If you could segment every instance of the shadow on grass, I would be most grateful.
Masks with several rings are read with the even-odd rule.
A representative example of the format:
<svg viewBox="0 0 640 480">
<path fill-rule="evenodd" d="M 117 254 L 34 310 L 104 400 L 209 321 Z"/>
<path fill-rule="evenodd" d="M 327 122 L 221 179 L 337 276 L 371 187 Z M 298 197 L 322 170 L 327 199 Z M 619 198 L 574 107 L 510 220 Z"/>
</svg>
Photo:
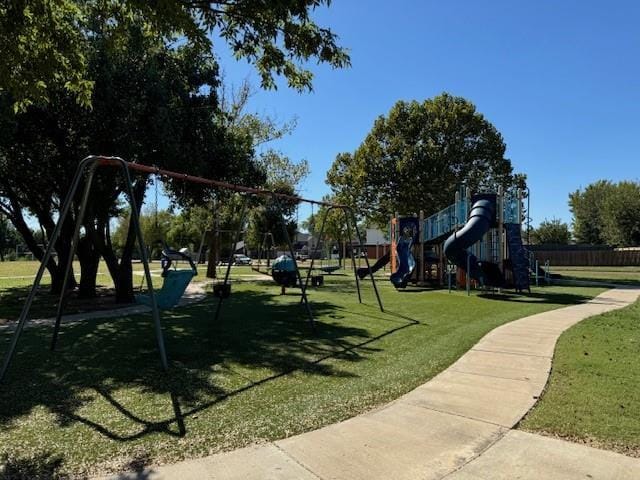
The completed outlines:
<svg viewBox="0 0 640 480">
<path fill-rule="evenodd" d="M 228 399 L 295 372 L 321 376 L 351 376 L 326 359 L 335 358 L 353 362 L 364 360 L 366 354 L 378 352 L 371 343 L 420 322 L 397 315 L 395 325 L 374 336 L 364 328 L 340 324 L 340 318 L 354 313 L 332 303 L 313 300 L 312 305 L 315 316 L 325 318 L 337 318 L 336 322 L 320 323 L 314 335 L 310 329 L 304 308 L 294 299 L 284 299 L 275 294 L 253 291 L 240 291 L 225 302 L 220 320 L 216 325 L 213 320 L 217 300 L 212 297 L 201 303 L 166 313 L 163 320 L 171 369 L 165 374 L 161 373 L 150 315 L 142 315 L 63 326 L 58 353 L 47 350 L 52 330 L 46 327 L 25 330 L 9 373 L 0 388 L 0 427 L 11 428 L 13 421 L 40 407 L 54 413 L 59 427 L 80 423 L 115 441 L 128 442 L 156 433 L 177 437 L 186 435 L 185 419 Z M 139 406 L 117 398 L 116 392 L 123 388 L 140 390 L 142 395 L 157 394 L 164 396 L 173 413 L 160 420 L 134 412 Z M 82 412 L 82 408 L 97 400 L 108 405 L 106 414 L 111 417 L 119 415 L 136 425 L 134 433 L 129 427 L 120 431 L 97 420 L 98 416 Z M 13 470 L 21 468 L 26 472 L 42 463 L 39 459 L 34 465 L 15 463 Z M 5 352 L 7 335 L 1 337 Z"/>
<path fill-rule="evenodd" d="M 116 304 L 113 289 L 98 286 L 98 297 L 89 299 L 79 299 L 74 292 L 69 298 L 65 310 L 65 314 L 69 314 L 128 307 L 132 304 Z M 0 289 L 0 326 L 17 320 L 21 312 L 27 297 L 32 287 L 28 286 Z M 49 294 L 49 286 L 41 286 L 32 305 L 29 316 L 31 318 L 46 318 L 55 316 L 59 295 Z"/>
<path fill-rule="evenodd" d="M 442 290 L 442 288 L 440 287 L 426 286 L 422 286 L 408 285 L 406 288 L 402 289 L 397 289 L 396 291 L 401 294 L 416 293 L 429 292 L 438 290 Z"/>
<path fill-rule="evenodd" d="M 5 480 L 51 479 L 66 478 L 69 477 L 59 475 L 59 471 L 63 463 L 61 457 L 48 454 L 39 454 L 32 458 L 24 459 L 10 458 L 0 460 L 0 479 Z"/>
<path fill-rule="evenodd" d="M 536 292 L 519 294 L 502 292 L 504 293 L 480 293 L 476 296 L 482 298 L 499 301 L 525 303 L 547 304 L 570 305 L 574 305 L 588 302 L 594 298 L 583 295 L 567 293 L 551 292 Z"/>
</svg>

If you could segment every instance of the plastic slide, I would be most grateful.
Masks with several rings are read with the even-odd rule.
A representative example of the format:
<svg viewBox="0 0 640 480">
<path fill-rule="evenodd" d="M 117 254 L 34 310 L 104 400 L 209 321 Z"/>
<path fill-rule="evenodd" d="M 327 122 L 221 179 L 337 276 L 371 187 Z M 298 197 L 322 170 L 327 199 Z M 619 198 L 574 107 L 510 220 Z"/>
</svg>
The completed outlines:
<svg viewBox="0 0 640 480">
<path fill-rule="evenodd" d="M 160 290 L 155 292 L 158 308 L 163 309 L 171 308 L 177 305 L 194 275 L 193 270 L 178 270 L 174 271 L 168 271 L 164 279 L 163 287 Z M 137 303 L 151 306 L 151 300 L 149 295 L 137 295 L 135 298 Z"/>
<path fill-rule="evenodd" d="M 399 264 L 398 269 L 390 276 L 390 280 L 396 288 L 405 288 L 415 267 L 416 263 L 411 251 L 411 247 L 413 242 L 413 237 L 405 238 L 407 237 L 401 237 L 398 241 L 396 248 Z"/>
<path fill-rule="evenodd" d="M 496 264 L 489 262 L 479 262 L 475 256 L 466 250 L 481 239 L 490 228 L 495 217 L 495 206 L 490 200 L 480 199 L 473 204 L 470 211 L 468 220 L 463 228 L 453 234 L 445 241 L 444 252 L 447 258 L 465 271 L 469 268 L 468 275 L 484 285 L 497 286 L 502 286 L 503 276 Z"/>
<path fill-rule="evenodd" d="M 363 279 L 371 273 L 374 273 L 385 266 L 390 262 L 390 253 L 388 252 L 375 262 L 370 268 L 364 267 L 358 269 L 357 274 L 360 279 Z"/>
</svg>

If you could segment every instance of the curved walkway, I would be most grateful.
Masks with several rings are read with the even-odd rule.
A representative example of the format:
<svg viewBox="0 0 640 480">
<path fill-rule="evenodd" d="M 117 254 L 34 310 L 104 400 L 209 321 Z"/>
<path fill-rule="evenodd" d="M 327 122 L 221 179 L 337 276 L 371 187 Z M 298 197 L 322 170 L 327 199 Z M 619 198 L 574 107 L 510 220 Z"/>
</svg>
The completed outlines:
<svg viewBox="0 0 640 480">
<path fill-rule="evenodd" d="M 640 460 L 609 452 L 523 432 L 511 430 L 536 402 L 548 379 L 556 340 L 564 330 L 585 318 L 626 306 L 639 298 L 640 289 L 615 288 L 586 303 L 537 314 L 500 326 L 488 334 L 454 364 L 430 381 L 395 401 L 378 409 L 334 425 L 271 443 L 112 477 L 122 479 L 367 479 L 428 479 L 475 480 L 482 479 L 597 478 L 640 479 Z"/>
</svg>

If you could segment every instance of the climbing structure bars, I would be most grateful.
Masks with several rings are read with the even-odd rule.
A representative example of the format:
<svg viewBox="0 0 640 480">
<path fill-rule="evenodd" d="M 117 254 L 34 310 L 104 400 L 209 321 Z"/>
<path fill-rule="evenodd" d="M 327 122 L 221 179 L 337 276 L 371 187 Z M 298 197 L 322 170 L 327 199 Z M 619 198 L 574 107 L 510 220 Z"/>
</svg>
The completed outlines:
<svg viewBox="0 0 640 480">
<path fill-rule="evenodd" d="M 352 243 L 350 222 L 353 222 L 360 249 L 362 249 L 362 240 L 359 233 L 354 212 L 349 206 L 307 199 L 297 196 L 243 186 L 160 169 L 156 167 L 128 162 L 118 157 L 90 156 L 82 160 L 79 164 L 67 195 L 61 207 L 59 217 L 53 233 L 49 241 L 43 258 L 18 320 L 0 369 L 0 382 L 4 377 L 15 352 L 20 336 L 28 320 L 30 310 L 44 273 L 45 269 L 53 254 L 54 246 L 60 235 L 62 226 L 69 215 L 80 187 L 84 184 L 74 228 L 69 258 L 65 267 L 62 288 L 58 304 L 51 349 L 55 348 L 67 297 L 67 287 L 92 186 L 97 169 L 109 167 L 120 169 L 123 175 L 131 213 L 131 222 L 140 251 L 150 302 L 157 346 L 163 369 L 168 370 L 168 363 L 159 309 L 152 281 L 148 258 L 140 226 L 138 205 L 135 198 L 131 172 L 160 175 L 183 181 L 236 192 L 246 195 L 242 203 L 240 218 L 234 238 L 236 244 L 244 224 L 247 204 L 247 196 L 259 196 L 273 199 L 280 210 L 281 222 L 291 255 L 295 265 L 299 285 L 310 323 L 314 326 L 313 313 L 306 294 L 308 278 L 303 282 L 295 257 L 291 240 L 288 234 L 281 204 L 282 200 L 309 203 L 343 211 L 350 240 Z M 379 307 L 383 312 L 383 306 L 372 273 L 371 280 Z M 233 247 L 224 279 L 224 287 L 228 284 L 233 251 Z M 219 318 L 224 296 L 220 295 L 214 318 Z M 359 300 L 362 303 L 358 278 L 354 267 Z M 355 266 L 355 258 L 351 247 L 352 262 Z M 326 215 L 321 225 L 324 230 Z M 370 262 L 365 258 L 368 268 Z"/>
</svg>

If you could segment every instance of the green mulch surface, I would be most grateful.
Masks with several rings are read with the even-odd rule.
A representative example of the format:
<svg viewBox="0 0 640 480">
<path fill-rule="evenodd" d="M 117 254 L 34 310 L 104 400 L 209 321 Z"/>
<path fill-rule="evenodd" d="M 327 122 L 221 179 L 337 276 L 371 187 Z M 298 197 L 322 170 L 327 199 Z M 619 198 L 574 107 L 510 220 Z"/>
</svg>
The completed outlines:
<svg viewBox="0 0 640 480">
<path fill-rule="evenodd" d="M 545 392 L 540 401 L 521 423 L 520 428 L 532 432 L 545 434 L 612 450 L 636 457 L 640 456 L 640 300 L 629 307 L 590 318 L 572 327 L 561 336 L 556 347 L 552 373 Z"/>
<path fill-rule="evenodd" d="M 216 298 L 162 314 L 171 368 L 166 375 L 160 370 L 150 315 L 142 315 L 63 326 L 57 353 L 48 351 L 51 327 L 25 329 L 8 375 L 0 389 L 0 461 L 6 472 L 27 477 L 43 473 L 50 476 L 83 475 L 139 468 L 150 463 L 173 462 L 297 434 L 342 420 L 390 401 L 420 385 L 450 365 L 492 328 L 517 318 L 587 300 L 603 290 L 598 288 L 554 287 L 535 289 L 530 296 L 465 294 L 443 290 L 411 289 L 397 293 L 386 280 L 379 283 L 386 313 L 378 311 L 369 281 L 362 284 L 364 305 L 358 304 L 353 278 L 342 275 L 326 275 L 325 286 L 309 293 L 317 322 L 316 334 L 312 333 L 295 289 L 280 297 L 279 287 L 270 282 L 234 284 L 232 296 L 224 304 L 220 321 L 214 322 Z M 10 336 L 0 333 L 0 351 L 5 352 Z"/>
</svg>

